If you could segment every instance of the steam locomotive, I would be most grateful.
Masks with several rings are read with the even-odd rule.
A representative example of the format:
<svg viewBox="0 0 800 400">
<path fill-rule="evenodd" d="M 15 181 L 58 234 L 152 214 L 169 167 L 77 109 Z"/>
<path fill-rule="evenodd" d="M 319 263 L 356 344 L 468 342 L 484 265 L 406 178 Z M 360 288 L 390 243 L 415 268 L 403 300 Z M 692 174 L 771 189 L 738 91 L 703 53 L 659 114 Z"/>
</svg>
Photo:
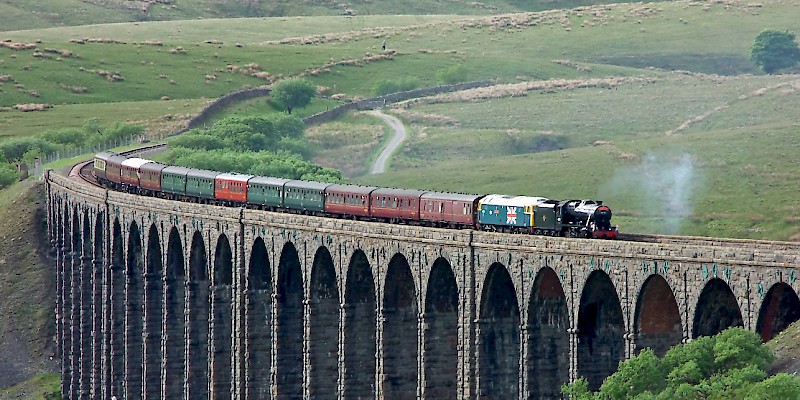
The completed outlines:
<svg viewBox="0 0 800 400">
<path fill-rule="evenodd" d="M 111 152 L 101 152 L 94 157 L 93 173 L 100 184 L 115 190 L 175 200 L 330 217 L 453 228 L 470 228 L 480 230 L 572 237 L 617 239 L 617 228 L 611 224 L 612 213 L 609 207 L 596 200 L 554 200 L 542 197 L 516 196 L 497 194 L 483 195 L 465 194 L 328 183 L 220 172 L 166 165 L 141 158 L 128 157 Z"/>
</svg>

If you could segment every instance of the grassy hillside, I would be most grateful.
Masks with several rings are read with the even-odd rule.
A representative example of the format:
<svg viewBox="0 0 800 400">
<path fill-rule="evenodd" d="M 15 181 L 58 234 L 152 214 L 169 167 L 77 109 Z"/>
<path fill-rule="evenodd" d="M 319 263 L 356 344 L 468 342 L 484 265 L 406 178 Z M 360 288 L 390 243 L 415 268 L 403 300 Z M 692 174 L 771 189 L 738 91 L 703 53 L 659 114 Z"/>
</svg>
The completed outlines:
<svg viewBox="0 0 800 400">
<path fill-rule="evenodd" d="M 46 214 L 44 204 L 44 186 L 42 182 L 31 179 L 0 192 L 0 262 L 0 338 L 0 352 L 3 356 L 0 362 L 0 387 L 5 387 L 38 373 L 58 371 L 55 356 L 53 307 L 55 292 L 55 278 L 46 226 Z"/>
<path fill-rule="evenodd" d="M 416 187 L 424 175 L 427 188 L 473 192 L 533 193 L 553 197 L 598 197 L 611 204 L 624 231 L 784 239 L 799 237 L 800 205 L 793 192 L 798 178 L 790 156 L 797 153 L 798 75 L 760 76 L 747 58 L 753 38 L 764 27 L 800 30 L 800 21 L 793 17 L 799 1 L 752 4 L 745 2 L 709 3 L 681 2 L 584 7 L 578 9 L 481 17 L 449 16 L 367 16 L 358 18 L 334 17 L 263 18 L 119 24 L 4 33 L 14 42 L 34 44 L 23 50 L 0 49 L 5 81 L 0 84 L 0 107 L 41 101 L 55 106 L 41 113 L 0 112 L 0 125 L 7 136 L 23 136 L 64 126 L 79 126 L 91 116 L 106 122 L 131 120 L 147 124 L 152 130 L 176 127 L 209 99 L 240 88 L 266 84 L 288 76 L 303 76 L 339 99 L 372 96 L 375 82 L 411 78 L 423 85 L 440 84 L 441 73 L 454 65 L 463 66 L 461 80 L 496 79 L 506 86 L 404 105 L 395 112 L 413 127 L 411 138 L 393 160 L 393 172 L 360 181 L 391 186 Z M 365 173 L 367 160 L 383 136 L 383 126 L 375 119 L 353 117 L 310 130 L 319 162 L 345 170 L 349 177 Z M 265 100 L 257 99 L 227 110 L 237 114 L 276 112 Z M 320 111 L 344 101 L 320 98 L 301 113 Z M 391 50 L 375 58 L 384 39 Z"/>
<path fill-rule="evenodd" d="M 7 30 L 36 29 L 59 26 L 71 26 L 139 21 L 167 21 L 195 19 L 255 17 L 318 16 L 346 16 L 358 23 L 361 16 L 384 15 L 417 15 L 440 14 L 483 15 L 500 13 L 568 8 L 599 3 L 585 0 L 555 0 L 551 1 L 501 0 L 468 1 L 460 0 L 425 0 L 405 1 L 383 0 L 362 1 L 356 0 L 307 0 L 302 2 L 287 0 L 161 0 L 157 1 L 139 0 L 47 0 L 32 2 L 21 0 L 8 0 L 0 3 L 0 26 Z"/>
</svg>

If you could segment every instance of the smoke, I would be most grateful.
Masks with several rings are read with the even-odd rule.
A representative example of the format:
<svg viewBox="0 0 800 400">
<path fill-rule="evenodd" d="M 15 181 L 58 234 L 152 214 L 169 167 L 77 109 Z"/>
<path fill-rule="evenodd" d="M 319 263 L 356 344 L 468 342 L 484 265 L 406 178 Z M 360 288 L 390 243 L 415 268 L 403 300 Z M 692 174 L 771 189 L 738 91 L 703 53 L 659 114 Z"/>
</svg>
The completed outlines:
<svg viewBox="0 0 800 400">
<path fill-rule="evenodd" d="M 617 170 L 609 185 L 609 189 L 616 193 L 632 197 L 638 203 L 632 206 L 645 217 L 653 217 L 662 222 L 660 232 L 666 234 L 675 234 L 679 232 L 681 222 L 692 215 L 692 208 L 691 197 L 698 184 L 698 178 L 692 157 L 688 154 L 673 156 L 646 154 L 638 164 Z"/>
</svg>

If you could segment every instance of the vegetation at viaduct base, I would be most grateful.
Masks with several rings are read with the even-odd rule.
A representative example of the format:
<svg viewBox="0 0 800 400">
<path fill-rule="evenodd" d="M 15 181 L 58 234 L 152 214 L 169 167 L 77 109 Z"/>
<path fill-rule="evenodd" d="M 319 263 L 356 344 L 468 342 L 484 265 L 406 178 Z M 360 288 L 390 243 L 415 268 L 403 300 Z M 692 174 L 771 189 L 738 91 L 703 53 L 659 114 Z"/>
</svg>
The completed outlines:
<svg viewBox="0 0 800 400">
<path fill-rule="evenodd" d="M 714 336 L 699 338 L 685 344 L 674 346 L 661 359 L 650 349 L 646 349 L 634 357 L 620 363 L 618 371 L 606 378 L 598 392 L 593 393 L 588 390 L 588 382 L 583 378 L 562 387 L 562 392 L 574 400 L 615 400 L 634 399 L 639 400 L 742 399 L 751 400 L 800 398 L 800 377 L 783 373 L 769 377 L 765 370 L 774 358 L 756 333 L 738 327 L 728 329 Z"/>
</svg>

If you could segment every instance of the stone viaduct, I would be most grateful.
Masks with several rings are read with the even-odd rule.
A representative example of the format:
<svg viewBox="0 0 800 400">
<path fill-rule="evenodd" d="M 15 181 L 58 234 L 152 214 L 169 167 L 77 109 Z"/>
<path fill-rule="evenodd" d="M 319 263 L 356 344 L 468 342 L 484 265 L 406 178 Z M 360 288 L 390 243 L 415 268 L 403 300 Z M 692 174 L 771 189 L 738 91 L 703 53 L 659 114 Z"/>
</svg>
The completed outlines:
<svg viewBox="0 0 800 400">
<path fill-rule="evenodd" d="M 168 201 L 109 191 L 49 171 L 47 178 L 50 233 L 57 260 L 56 332 L 62 366 L 62 392 L 67 399 L 336 399 L 557 399 L 560 383 L 585 375 L 594 389 L 626 358 L 649 346 L 662 355 L 669 346 L 736 325 L 757 331 L 766 340 L 800 317 L 799 288 L 800 246 L 791 243 L 715 240 L 666 239 L 656 243 L 550 238 L 372 223 Z"/>
</svg>

